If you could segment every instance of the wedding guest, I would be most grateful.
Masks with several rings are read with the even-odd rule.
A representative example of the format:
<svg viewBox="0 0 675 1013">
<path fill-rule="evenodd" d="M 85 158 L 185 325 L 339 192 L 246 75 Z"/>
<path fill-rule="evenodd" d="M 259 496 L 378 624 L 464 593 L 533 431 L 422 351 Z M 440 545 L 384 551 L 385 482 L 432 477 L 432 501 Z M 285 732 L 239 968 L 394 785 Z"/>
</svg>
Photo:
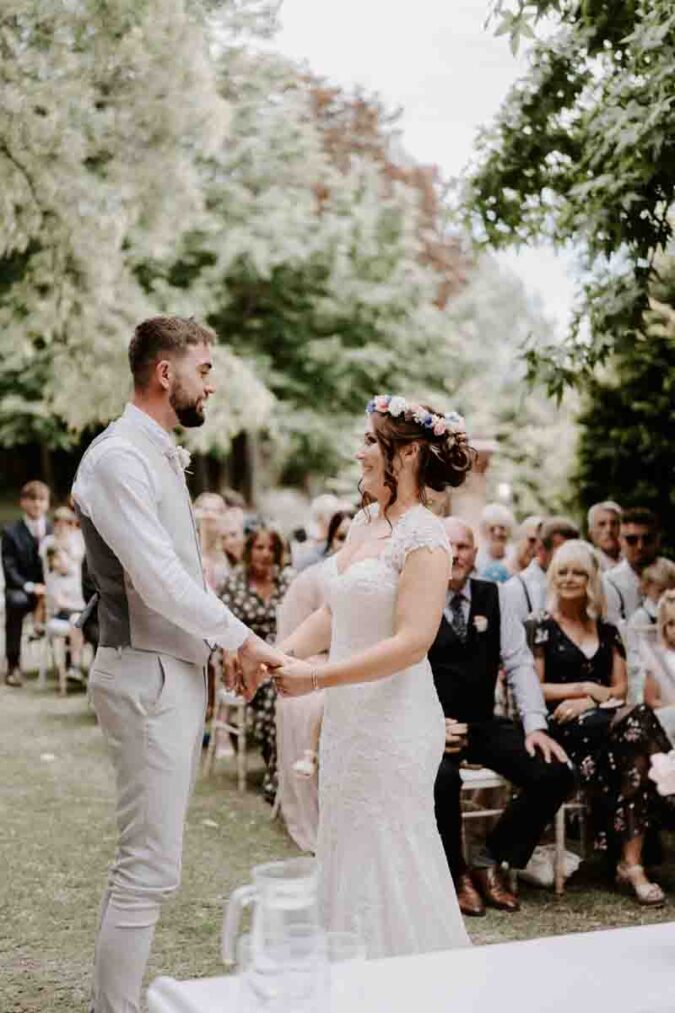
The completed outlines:
<svg viewBox="0 0 675 1013">
<path fill-rule="evenodd" d="M 512 560 L 512 568 L 514 573 L 519 573 L 526 569 L 535 556 L 537 533 L 544 518 L 539 515 L 530 515 L 523 520 L 519 527 Z"/>
<path fill-rule="evenodd" d="M 557 549 L 548 572 L 550 611 L 528 623 L 534 647 L 535 659 L 549 711 L 551 732 L 575 763 L 579 782 L 590 800 L 596 848 L 620 856 L 616 869 L 617 882 L 632 889 L 640 905 L 659 906 L 665 901 L 662 888 L 648 879 L 641 863 L 646 829 L 658 826 L 661 807 L 649 775 L 650 755 L 671 749 L 666 734 L 650 708 L 643 704 L 625 707 L 627 681 L 624 645 L 615 626 L 603 618 L 603 598 L 599 564 L 590 545 L 574 539 Z"/>
<path fill-rule="evenodd" d="M 286 547 L 282 537 L 274 528 L 262 526 L 250 532 L 246 538 L 242 564 L 226 578 L 220 597 L 238 619 L 249 627 L 254 634 L 271 644 L 276 640 L 277 611 L 293 576 L 293 571 L 285 565 Z M 259 743 L 265 766 L 263 782 L 263 795 L 270 804 L 274 801 L 277 789 L 276 727 L 275 716 L 276 692 L 272 680 L 259 687 L 249 706 L 252 734 Z"/>
<path fill-rule="evenodd" d="M 245 514 L 243 509 L 239 507 L 229 507 L 223 517 L 221 527 L 222 546 L 231 568 L 235 567 L 242 561 L 245 542 Z"/>
<path fill-rule="evenodd" d="M 643 646 L 645 682 L 644 695 L 645 703 L 654 709 L 659 720 L 669 736 L 671 743 L 675 743 L 675 587 L 664 592 L 658 603 L 657 610 L 657 641 L 653 646 L 647 642 Z"/>
<path fill-rule="evenodd" d="M 616 566 L 621 558 L 620 532 L 622 511 L 620 506 L 615 501 L 605 501 L 592 505 L 588 512 L 587 523 L 589 538 L 596 551 L 602 573 Z"/>
<path fill-rule="evenodd" d="M 573 787 L 573 778 L 564 751 L 547 734 L 546 707 L 522 623 L 512 612 L 503 595 L 503 587 L 471 577 L 477 552 L 471 528 L 457 518 L 447 518 L 444 523 L 453 552 L 453 563 L 443 620 L 428 657 L 446 720 L 446 749 L 435 784 L 435 806 L 437 823 L 462 910 L 465 915 L 484 915 L 485 904 L 510 912 L 519 910 L 519 902 L 502 878 L 499 866 L 505 862 L 515 869 L 525 867 L 544 830 Z M 461 786 L 460 765 L 463 760 L 484 765 L 508 778 L 519 790 L 518 796 L 510 803 L 479 852 L 472 857 L 470 869 L 462 852 L 460 796 Z M 513 691 L 523 727 L 511 720 L 494 715 L 497 678 L 502 666 Z"/>
<path fill-rule="evenodd" d="M 661 557 L 645 569 L 642 573 L 640 584 L 642 603 L 631 616 L 626 625 L 625 636 L 628 658 L 629 702 L 641 702 L 643 698 L 644 684 L 644 651 L 657 643 L 657 611 L 659 601 L 664 592 L 675 588 L 675 563 L 668 559 Z"/>
<path fill-rule="evenodd" d="M 24 485 L 20 493 L 21 519 L 6 526 L 2 537 L 2 564 L 5 582 L 5 646 L 7 666 L 5 681 L 9 686 L 18 687 L 23 683 L 20 665 L 20 655 L 23 620 L 30 612 L 37 613 L 44 604 L 45 588 L 43 566 L 39 551 L 40 542 L 52 530 L 47 518 L 50 500 L 49 487 L 41 481 L 33 480 Z"/>
<path fill-rule="evenodd" d="M 82 542 L 75 536 L 78 531 L 76 514 L 67 507 L 60 507 L 54 512 L 52 533 L 45 536 L 40 545 L 40 553 L 45 581 L 46 612 L 48 620 L 48 630 L 63 636 L 67 643 L 67 661 L 70 676 L 81 675 L 82 649 L 85 641 L 82 632 L 74 624 L 84 607 L 82 584 Z"/>
<path fill-rule="evenodd" d="M 218 593 L 232 569 L 223 544 L 224 519 L 227 512 L 225 501 L 219 493 L 205 492 L 196 497 L 193 505 L 199 536 L 201 557 L 205 580 L 212 590 Z"/>
<path fill-rule="evenodd" d="M 328 527 L 331 519 L 341 506 L 340 500 L 333 493 L 324 493 L 314 498 L 310 506 L 310 521 L 307 541 L 297 544 L 294 551 L 293 564 L 297 572 L 318 561 L 325 555 L 327 543 Z"/>
<path fill-rule="evenodd" d="M 505 598 L 511 611 L 523 622 L 532 614 L 543 610 L 546 604 L 547 590 L 546 572 L 556 549 L 569 539 L 579 539 L 579 530 L 572 521 L 564 517 L 554 516 L 543 521 L 538 529 L 534 557 L 526 568 L 509 579 L 504 585 Z"/>
<path fill-rule="evenodd" d="M 278 697 L 276 707 L 277 753 L 280 806 L 289 834 L 301 850 L 315 853 L 319 814 L 318 801 L 317 755 L 324 701 L 324 690 L 298 697 Z M 344 545 L 354 512 L 338 511 L 331 519 L 328 529 L 326 554 L 323 560 L 304 569 L 291 583 L 278 611 L 278 641 L 284 641 L 310 615 L 326 603 L 329 582 L 337 575 L 334 555 Z M 324 664 L 328 654 L 315 655 L 311 660 L 314 665 Z"/>
<path fill-rule="evenodd" d="M 511 574 L 508 563 L 508 555 L 511 549 L 510 541 L 515 525 L 515 520 L 510 510 L 501 503 L 489 503 L 482 510 L 479 523 L 480 543 L 476 556 L 476 569 L 479 577 L 501 583 L 507 580 Z"/>
<path fill-rule="evenodd" d="M 643 570 L 657 559 L 660 541 L 659 525 L 656 517 L 650 510 L 640 507 L 626 509 L 622 515 L 619 538 L 623 559 L 613 568 L 603 574 L 603 585 L 607 603 L 607 619 L 616 625 L 628 621 L 641 603 L 640 578 Z"/>
</svg>

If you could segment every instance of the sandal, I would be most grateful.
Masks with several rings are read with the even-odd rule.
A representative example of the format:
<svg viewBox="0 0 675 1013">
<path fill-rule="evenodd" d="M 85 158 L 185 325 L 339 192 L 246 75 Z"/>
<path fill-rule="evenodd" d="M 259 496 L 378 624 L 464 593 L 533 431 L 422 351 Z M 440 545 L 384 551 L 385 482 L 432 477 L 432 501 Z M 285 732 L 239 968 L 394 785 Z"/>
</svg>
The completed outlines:
<svg viewBox="0 0 675 1013">
<path fill-rule="evenodd" d="M 636 877 L 644 875 L 644 869 L 642 865 L 637 864 L 629 866 L 621 862 L 617 865 L 616 876 L 617 885 L 628 886 L 633 889 L 639 905 L 655 907 L 664 905 L 665 895 L 661 887 L 654 882 L 640 883 L 636 882 Z"/>
</svg>

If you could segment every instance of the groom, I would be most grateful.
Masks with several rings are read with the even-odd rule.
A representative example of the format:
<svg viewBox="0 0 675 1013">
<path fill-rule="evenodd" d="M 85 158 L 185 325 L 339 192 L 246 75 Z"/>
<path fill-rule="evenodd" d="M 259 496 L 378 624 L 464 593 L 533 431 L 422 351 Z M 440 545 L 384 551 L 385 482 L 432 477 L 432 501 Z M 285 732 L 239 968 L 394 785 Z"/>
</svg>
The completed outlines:
<svg viewBox="0 0 675 1013">
<path fill-rule="evenodd" d="M 82 459 L 72 490 L 86 545 L 88 567 L 98 595 L 100 642 L 89 681 L 91 698 L 112 757 L 116 778 L 118 846 L 103 901 L 96 947 L 91 1013 L 138 1013 L 142 981 L 162 900 L 179 887 L 184 820 L 200 756 L 206 700 L 205 666 L 215 645 L 236 651 L 252 691 L 260 664 L 279 665 L 282 656 L 251 633 L 207 588 L 202 573 L 197 535 L 183 469 L 190 456 L 173 442 L 173 428 L 202 426 L 206 401 L 214 391 L 210 347 L 215 335 L 194 321 L 175 317 L 156 317 L 138 324 L 128 350 L 135 394 L 122 415 L 93 442 Z"/>
</svg>

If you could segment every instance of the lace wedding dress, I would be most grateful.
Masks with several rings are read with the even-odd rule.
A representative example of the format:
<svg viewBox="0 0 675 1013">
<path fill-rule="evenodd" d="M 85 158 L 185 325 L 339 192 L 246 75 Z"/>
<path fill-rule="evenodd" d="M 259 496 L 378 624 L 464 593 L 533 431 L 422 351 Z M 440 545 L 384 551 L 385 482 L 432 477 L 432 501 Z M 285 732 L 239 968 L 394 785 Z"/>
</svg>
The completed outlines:
<svg viewBox="0 0 675 1013">
<path fill-rule="evenodd" d="M 320 902 L 327 929 L 359 931 L 371 958 L 452 948 L 469 944 L 434 817 L 434 782 L 444 749 L 444 720 L 427 658 L 413 667 L 372 682 L 326 689 L 320 752 L 320 816 L 317 854 L 320 877 Z M 393 635 L 398 582 L 408 552 L 449 546 L 441 522 L 422 506 L 411 508 L 395 525 L 381 555 L 354 561 L 328 585 L 328 600 L 333 616 L 331 660 L 345 659 Z M 363 511 L 353 525 L 369 523 Z"/>
</svg>

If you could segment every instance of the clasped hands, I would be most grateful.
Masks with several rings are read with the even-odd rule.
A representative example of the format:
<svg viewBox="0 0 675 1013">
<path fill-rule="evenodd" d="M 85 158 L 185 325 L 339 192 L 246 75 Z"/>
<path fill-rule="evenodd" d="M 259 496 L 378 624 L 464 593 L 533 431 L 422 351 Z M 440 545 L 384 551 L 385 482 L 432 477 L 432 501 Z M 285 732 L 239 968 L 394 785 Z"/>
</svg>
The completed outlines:
<svg viewBox="0 0 675 1013">
<path fill-rule="evenodd" d="M 554 721 L 563 724 L 573 720 L 585 712 L 598 706 L 604 709 L 610 709 L 622 706 L 622 701 L 612 696 L 612 688 L 591 682 L 586 682 L 580 685 L 584 695 L 563 700 L 558 704 L 551 717 Z"/>
<path fill-rule="evenodd" d="M 314 666 L 269 647 L 263 659 L 258 648 L 246 641 L 237 652 L 226 652 L 224 656 L 223 680 L 227 689 L 241 696 L 248 702 L 252 700 L 260 686 L 271 678 L 274 682 L 277 690 L 282 696 L 301 696 L 313 691 L 312 676 Z"/>
</svg>

